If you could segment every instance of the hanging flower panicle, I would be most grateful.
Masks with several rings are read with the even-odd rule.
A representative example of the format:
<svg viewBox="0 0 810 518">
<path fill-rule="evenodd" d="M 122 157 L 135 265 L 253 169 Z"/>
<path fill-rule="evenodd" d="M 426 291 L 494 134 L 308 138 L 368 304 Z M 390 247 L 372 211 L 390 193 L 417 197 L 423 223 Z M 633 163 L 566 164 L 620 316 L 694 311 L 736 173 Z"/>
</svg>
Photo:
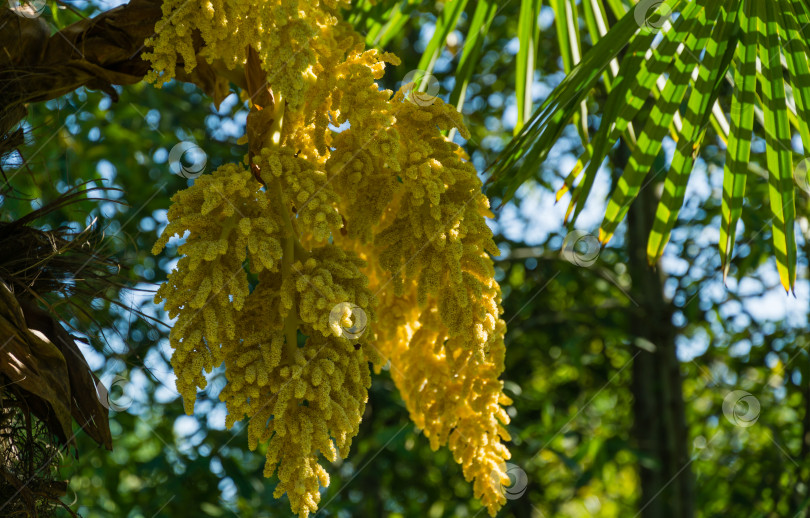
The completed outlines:
<svg viewBox="0 0 810 518">
<path fill-rule="evenodd" d="M 378 88 L 386 63 L 399 64 L 397 56 L 365 49 L 363 40 L 339 15 L 346 1 L 257 0 L 167 1 L 147 58 L 154 64 L 150 79 L 160 84 L 174 77 L 178 62 L 189 75 L 202 59 L 219 75 L 245 87 L 251 110 L 243 143 L 250 147 L 243 164 L 226 164 L 173 197 L 168 226 L 153 249 L 158 254 L 174 235 L 186 239 L 176 251 L 183 256 L 156 295 L 176 322 L 170 334 L 177 385 L 190 414 L 198 391 L 206 386 L 205 373 L 224 363 L 227 382 L 219 397 L 227 406 L 227 427 L 246 418 L 250 449 L 266 444 L 265 476 L 279 475 L 275 496 L 287 494 L 293 511 L 303 518 L 317 510 L 321 488 L 330 482 L 320 457 L 333 462 L 347 456 L 366 406 L 372 366 L 377 372 L 387 361 L 412 418 L 436 448 L 446 444 L 491 515 L 505 502 L 500 484 L 508 484 L 504 461 L 509 458 L 506 405 L 511 405 L 498 378 L 503 370 L 505 325 L 491 256 L 498 253 L 484 219 L 491 216 L 477 173 L 461 149 L 441 134 L 452 127 L 468 137 L 459 112 L 437 98 L 429 103 L 412 103 L 406 95 L 413 84 L 396 93 Z"/>
</svg>

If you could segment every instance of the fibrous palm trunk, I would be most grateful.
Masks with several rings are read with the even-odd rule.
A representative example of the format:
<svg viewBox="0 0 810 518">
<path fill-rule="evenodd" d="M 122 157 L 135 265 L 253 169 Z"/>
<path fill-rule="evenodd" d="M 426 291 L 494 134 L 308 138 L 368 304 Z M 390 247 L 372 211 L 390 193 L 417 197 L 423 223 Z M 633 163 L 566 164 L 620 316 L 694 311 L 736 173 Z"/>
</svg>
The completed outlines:
<svg viewBox="0 0 810 518">
<path fill-rule="evenodd" d="M 679 360 L 676 355 L 675 340 L 677 332 L 672 322 L 673 309 L 671 303 L 665 299 L 661 273 L 647 263 L 647 237 L 651 229 L 658 200 L 655 183 L 651 182 L 642 191 L 628 214 L 627 248 L 633 289 L 632 296 L 638 305 L 629 332 L 636 348 L 632 371 L 632 392 L 634 396 L 634 421 L 632 436 L 639 455 L 639 471 L 641 492 L 638 504 L 640 518 L 693 518 L 695 514 L 694 503 L 694 483 L 688 446 L 688 437 Z"/>
</svg>

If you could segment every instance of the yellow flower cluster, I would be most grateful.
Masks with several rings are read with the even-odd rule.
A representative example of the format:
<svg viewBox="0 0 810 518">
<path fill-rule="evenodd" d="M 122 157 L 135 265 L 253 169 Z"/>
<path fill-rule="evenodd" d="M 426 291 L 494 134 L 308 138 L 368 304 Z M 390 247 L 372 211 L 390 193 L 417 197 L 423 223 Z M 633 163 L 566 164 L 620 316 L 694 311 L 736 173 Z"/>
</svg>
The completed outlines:
<svg viewBox="0 0 810 518">
<path fill-rule="evenodd" d="M 366 262 L 332 244 L 301 253 L 295 262 L 288 261 L 283 245 L 291 239 L 271 197 L 242 165 L 230 164 L 197 179 L 193 186 L 174 195 L 169 213 L 170 222 L 152 252 L 159 253 L 172 236 L 186 236 L 178 251 L 185 255 L 156 294 L 156 301 L 165 300 L 170 317 L 179 317 L 170 334 L 177 385 L 191 414 L 198 389 L 206 386 L 204 374 L 224 362 L 227 383 L 220 395 L 228 410 L 226 426 L 248 417 L 250 448 L 269 441 L 265 474 L 269 477 L 278 469 L 277 497 L 286 492 L 294 510 L 303 517 L 318 508 L 319 486 L 328 484 L 328 477 L 317 461 L 319 452 L 331 461 L 347 456 L 351 440 L 357 433 L 371 383 L 369 362 L 380 363 L 375 349 L 346 338 L 342 329 L 352 325 L 343 318 L 331 323 L 332 308 L 346 302 L 374 321 L 374 297 L 361 270 Z M 250 292 L 248 274 L 256 274 L 258 281 Z"/>
<path fill-rule="evenodd" d="M 274 177 L 283 183 L 283 191 L 289 194 L 293 208 L 297 214 L 297 222 L 305 228 L 317 242 L 323 242 L 334 232 L 338 231 L 342 225 L 340 215 L 332 202 L 335 198 L 325 172 L 318 171 L 312 163 L 301 157 L 296 157 L 289 147 L 279 149 L 263 148 L 260 156 L 255 159 L 261 170 L 269 170 L 268 179 Z"/>
<path fill-rule="evenodd" d="M 315 249 L 303 263 L 298 262 L 292 266 L 294 274 L 287 286 L 279 274 L 267 272 L 259 275 L 259 283 L 247 299 L 246 308 L 238 324 L 246 339 L 225 354 L 225 369 L 228 382 L 220 396 L 228 408 L 227 426 L 246 416 L 249 420 L 248 431 L 249 447 L 254 450 L 260 443 L 268 443 L 265 476 L 271 477 L 277 468 L 280 482 L 275 491 L 276 498 L 287 492 L 293 510 L 303 516 L 315 511 L 320 497 L 319 487 L 328 485 L 329 477 L 318 463 L 319 452 L 331 462 L 348 455 L 352 438 L 357 434 L 371 383 L 369 361 L 379 361 L 374 350 L 335 334 L 329 323 L 330 310 L 340 301 L 353 300 L 371 315 L 372 296 L 366 287 L 367 281 L 358 268 L 364 263 L 334 246 Z M 285 342 L 283 321 L 290 322 L 290 314 L 295 322 L 295 343 Z"/>
<path fill-rule="evenodd" d="M 146 42 L 154 50 L 142 56 L 153 63 L 153 71 L 146 79 L 162 84 L 175 77 L 175 65 L 181 62 L 187 75 L 197 66 L 198 58 L 202 58 L 226 76 L 246 62 L 248 45 L 257 51 L 274 90 L 286 98 L 292 107 L 302 103 L 306 87 L 317 80 L 312 66 L 318 62 L 318 46 L 313 44 L 339 22 L 339 9 L 350 4 L 346 0 L 166 0 L 162 4 L 163 18 L 156 24 L 155 35 Z M 196 31 L 205 43 L 199 53 L 195 52 Z"/>
<path fill-rule="evenodd" d="M 506 500 L 502 488 L 510 485 L 504 462 L 510 458 L 509 450 L 501 443 L 511 439 L 503 425 L 508 424 L 509 418 L 502 406 L 511 404 L 511 400 L 504 394 L 498 377 L 503 370 L 505 323 L 499 320 L 486 356 L 478 358 L 463 340 L 452 338 L 437 309 L 436 299 L 430 297 L 424 308 L 420 308 L 413 290 L 407 297 L 390 295 L 383 298 L 379 308 L 380 313 L 393 315 L 391 319 L 383 319 L 376 328 L 378 335 L 377 345 L 384 357 L 390 360 L 391 372 L 415 424 L 423 430 L 433 449 L 448 445 L 468 481 L 474 481 L 474 492 L 493 516 Z"/>
<path fill-rule="evenodd" d="M 463 136 L 468 136 L 457 112 L 437 98 L 426 104 L 404 101 L 405 92 L 399 92 L 391 102 L 399 103 L 394 129 L 400 136 L 395 166 L 399 171 L 392 202 L 376 225 L 372 246 L 376 269 L 369 277 L 382 299 L 378 313 L 392 316 L 377 323 L 377 347 L 391 363 L 392 375 L 415 423 L 424 431 L 434 449 L 447 444 L 462 467 L 466 478 L 474 481 L 474 491 L 493 515 L 505 501 L 501 486 L 510 484 L 504 465 L 510 454 L 500 440 L 510 440 L 504 425 L 510 421 L 502 406 L 512 404 L 504 394 L 498 377 L 503 370 L 505 324 L 501 318 L 500 295 L 490 255 L 498 252 L 484 218 L 491 215 L 486 197 L 481 194 L 481 182 L 459 148 L 442 137 L 439 131 L 457 127 Z"/>
<path fill-rule="evenodd" d="M 224 77 L 248 76 L 257 55 L 271 94 L 252 104 L 244 142 L 249 143 L 245 163 L 225 165 L 173 197 L 168 226 L 153 250 L 158 254 L 174 234 L 186 240 L 177 250 L 183 256 L 157 295 L 176 322 L 170 336 L 178 388 L 190 413 L 198 390 L 206 386 L 205 373 L 224 363 L 227 382 L 219 397 L 228 405 L 227 427 L 247 418 L 250 448 L 267 445 L 265 476 L 278 475 L 277 497 L 287 493 L 293 511 L 303 518 L 314 512 L 329 478 L 318 458 L 334 461 L 347 456 L 367 402 L 371 365 L 378 371 L 387 360 L 414 423 L 424 431 L 434 449 L 446 444 L 491 515 L 505 502 L 500 484 L 508 484 L 505 467 L 509 399 L 503 394 L 504 324 L 491 256 L 498 253 L 484 218 L 492 216 L 478 176 L 463 151 L 441 133 L 455 127 L 468 138 L 460 113 L 440 100 L 422 96 L 414 103 L 409 86 L 396 93 L 378 88 L 386 63 L 399 64 L 397 56 L 365 49 L 362 38 L 338 16 L 342 1 L 264 0 L 167 0 L 152 44 L 153 81 L 170 79 L 179 61 L 189 74 L 202 56 Z M 233 81 L 255 89 L 255 80 Z"/>
<path fill-rule="evenodd" d="M 491 215 L 487 199 L 481 192 L 481 183 L 473 166 L 457 154 L 458 146 L 446 140 L 438 131 L 456 127 L 468 139 L 468 134 L 461 121 L 461 115 L 453 108 L 438 99 L 426 107 L 403 101 L 398 112 L 395 128 L 401 136 L 400 164 L 402 181 L 396 216 L 375 236 L 374 243 L 379 252 L 379 262 L 393 277 L 396 294 L 404 294 L 406 287 L 403 278 L 418 280 L 417 302 L 424 306 L 429 295 L 436 295 L 443 323 L 449 328 L 450 335 L 472 337 L 472 346 L 477 355 L 486 352 L 500 314 L 500 292 L 493 278 L 490 255 L 499 254 L 484 218 Z M 403 96 L 400 91 L 394 102 Z"/>
<path fill-rule="evenodd" d="M 247 259 L 253 271 L 277 270 L 282 254 L 279 215 L 266 197 L 258 195 L 258 184 L 238 164 L 227 164 L 213 174 L 200 177 L 191 188 L 174 194 L 168 216 L 170 222 L 153 249 L 153 253 L 158 254 L 174 235 L 182 236 L 189 231 L 187 239 L 177 250 L 184 255 L 156 295 L 156 300 L 166 300 L 165 308 L 171 318 L 178 317 L 171 331 L 170 339 L 176 351 L 171 361 L 178 376 L 177 387 L 184 398 L 187 412 L 191 413 L 196 397 L 196 388 L 207 386 L 202 371 L 209 372 L 223 361 L 222 344 L 240 339 L 236 326 L 239 312 L 243 309 L 249 293 L 249 285 L 243 265 Z"/>
</svg>

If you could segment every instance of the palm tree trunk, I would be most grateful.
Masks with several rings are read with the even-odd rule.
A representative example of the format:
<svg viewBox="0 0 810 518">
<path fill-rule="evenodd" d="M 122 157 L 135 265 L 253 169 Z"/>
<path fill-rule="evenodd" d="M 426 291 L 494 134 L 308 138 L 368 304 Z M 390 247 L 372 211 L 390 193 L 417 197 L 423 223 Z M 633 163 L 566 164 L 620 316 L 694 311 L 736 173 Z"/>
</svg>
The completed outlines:
<svg viewBox="0 0 810 518">
<path fill-rule="evenodd" d="M 672 323 L 673 306 L 664 298 L 662 277 L 659 272 L 648 264 L 646 257 L 647 239 L 653 222 L 657 201 L 655 183 L 643 188 L 628 215 L 627 249 L 629 257 L 629 269 L 632 280 L 632 296 L 639 305 L 629 333 L 638 348 L 633 365 L 634 424 L 631 435 L 640 456 L 639 469 L 641 492 L 638 506 L 640 518 L 694 518 L 694 484 L 688 451 L 688 431 L 686 423 L 679 361 L 676 356 L 675 339 L 677 332 Z"/>
</svg>

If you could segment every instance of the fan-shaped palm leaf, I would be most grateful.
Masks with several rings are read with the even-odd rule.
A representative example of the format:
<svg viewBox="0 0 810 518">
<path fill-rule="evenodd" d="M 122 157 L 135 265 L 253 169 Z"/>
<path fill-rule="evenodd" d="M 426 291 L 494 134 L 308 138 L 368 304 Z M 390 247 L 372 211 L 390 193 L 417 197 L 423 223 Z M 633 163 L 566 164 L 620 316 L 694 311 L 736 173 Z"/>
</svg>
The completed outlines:
<svg viewBox="0 0 810 518">
<path fill-rule="evenodd" d="M 663 192 L 648 245 L 648 259 L 653 263 L 661 257 L 683 202 L 686 185 L 710 123 L 728 147 L 725 169 L 720 250 L 726 272 L 732 256 L 737 224 L 741 215 L 754 131 L 760 128 L 765 138 L 772 231 L 777 264 L 783 287 L 790 290 L 795 280 L 796 253 L 792 137 L 797 132 L 806 149 L 810 142 L 810 68 L 807 42 L 810 37 L 810 7 L 805 0 L 671 0 L 653 2 L 642 0 L 587 52 L 503 152 L 494 170 L 490 191 L 509 199 L 521 183 L 531 178 L 568 123 L 580 121 L 579 107 L 615 58 L 621 61 L 602 111 L 600 125 L 591 142 L 580 130 L 586 150 L 562 190 L 573 189 L 569 210 L 577 218 L 589 193 L 597 171 L 618 138 L 624 138 L 633 152 L 612 193 L 600 231 L 600 240 L 609 241 L 638 192 L 665 172 Z M 658 172 L 652 168 L 667 134 L 677 143 L 670 165 Z M 732 80 L 733 92 L 728 123 L 718 101 Z M 652 14 L 666 23 L 650 22 Z M 634 121 L 639 132 L 637 137 L 631 125 Z"/>
</svg>

